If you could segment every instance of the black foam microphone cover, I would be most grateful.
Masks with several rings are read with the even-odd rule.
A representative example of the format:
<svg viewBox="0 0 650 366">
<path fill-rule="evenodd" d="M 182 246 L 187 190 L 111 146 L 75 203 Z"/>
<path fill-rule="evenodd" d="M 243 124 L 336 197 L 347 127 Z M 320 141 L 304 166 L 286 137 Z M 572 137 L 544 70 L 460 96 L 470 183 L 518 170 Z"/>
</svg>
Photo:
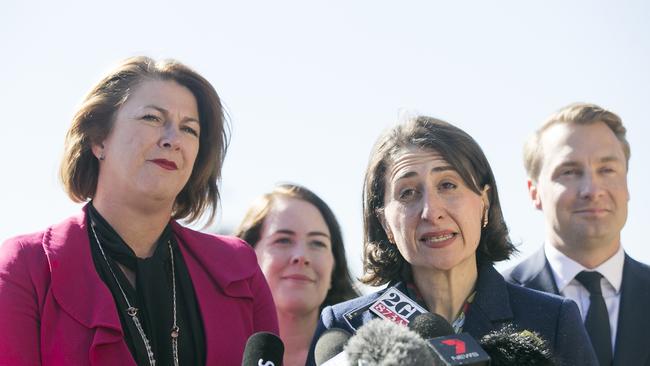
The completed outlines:
<svg viewBox="0 0 650 366">
<path fill-rule="evenodd" d="M 281 366 L 283 360 L 284 346 L 280 338 L 274 334 L 267 332 L 259 332 L 250 336 L 246 344 L 243 355 L 242 366 Z"/>
<path fill-rule="evenodd" d="M 314 354 L 316 365 L 320 365 L 334 357 L 343 351 L 348 340 L 352 335 L 348 332 L 339 328 L 331 328 L 323 333 L 318 340 L 315 346 Z"/>
<path fill-rule="evenodd" d="M 434 313 L 424 313 L 415 317 L 408 325 L 409 329 L 416 332 L 424 339 L 430 339 L 454 334 L 454 330 L 447 320 L 438 314 Z"/>
<path fill-rule="evenodd" d="M 526 330 L 522 331 L 518 331 L 511 325 L 507 325 L 501 329 L 490 333 L 484 336 L 480 341 L 481 347 L 488 353 L 491 358 L 491 366 L 512 366 L 516 365 L 539 366 L 554 366 L 554 362 L 546 341 L 541 336 L 534 332 Z"/>
</svg>

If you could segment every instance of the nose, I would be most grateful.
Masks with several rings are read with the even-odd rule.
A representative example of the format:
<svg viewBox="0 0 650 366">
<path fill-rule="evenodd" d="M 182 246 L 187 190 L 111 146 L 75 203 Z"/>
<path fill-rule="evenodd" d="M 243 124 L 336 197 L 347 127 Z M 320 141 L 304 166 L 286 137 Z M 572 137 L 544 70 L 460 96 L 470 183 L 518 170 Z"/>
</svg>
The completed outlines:
<svg viewBox="0 0 650 366">
<path fill-rule="evenodd" d="M 180 148 L 180 142 L 181 134 L 174 123 L 168 123 L 162 130 L 161 139 L 160 137 L 159 146 L 164 149 L 171 149 L 176 150 Z"/>
<path fill-rule="evenodd" d="M 310 265 L 310 260 L 307 254 L 306 249 L 303 245 L 296 245 L 292 253 L 291 260 L 291 264 L 302 264 L 306 266 Z"/>
<path fill-rule="evenodd" d="M 585 173 L 582 178 L 580 184 L 579 188 L 579 192 L 580 198 L 585 199 L 593 199 L 603 192 L 602 187 L 597 175 L 593 173 Z"/>
<path fill-rule="evenodd" d="M 436 194 L 429 189 L 424 192 L 422 213 L 421 215 L 422 219 L 427 221 L 434 222 L 441 220 L 444 216 L 444 210 L 442 206 L 440 198 Z"/>
</svg>

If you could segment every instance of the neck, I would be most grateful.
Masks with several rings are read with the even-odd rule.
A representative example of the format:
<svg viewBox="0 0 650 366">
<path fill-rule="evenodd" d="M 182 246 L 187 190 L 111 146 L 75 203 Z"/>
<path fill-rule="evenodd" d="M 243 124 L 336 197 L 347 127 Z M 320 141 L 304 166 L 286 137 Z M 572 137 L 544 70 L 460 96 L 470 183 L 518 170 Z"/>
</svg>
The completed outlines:
<svg viewBox="0 0 650 366">
<path fill-rule="evenodd" d="M 284 312 L 278 309 L 277 313 L 281 338 L 284 344 L 285 348 L 283 361 L 283 365 L 288 366 L 301 366 L 305 364 L 313 335 L 315 331 L 318 319 L 318 309 L 305 314 L 298 314 L 290 312 Z"/>
<path fill-rule="evenodd" d="M 573 238 L 568 242 L 556 236 L 547 237 L 547 241 L 559 251 L 565 255 L 588 269 L 592 269 L 597 267 L 613 256 L 620 249 L 620 233 L 615 239 L 600 239 L 578 238 Z"/>
<path fill-rule="evenodd" d="M 171 207 L 167 208 L 151 209 L 132 205 L 114 198 L 107 199 L 106 195 L 97 194 L 93 201 L 93 206 L 120 236 L 134 252 L 137 257 L 144 258 L 150 257 L 154 252 L 157 239 L 159 238 L 170 219 L 171 215 Z"/>
<path fill-rule="evenodd" d="M 473 256 L 451 269 L 442 271 L 438 270 L 413 268 L 413 275 L 414 281 L 429 310 L 442 316 L 450 323 L 454 321 L 456 316 L 473 290 L 478 276 L 477 271 L 476 260 Z"/>
</svg>

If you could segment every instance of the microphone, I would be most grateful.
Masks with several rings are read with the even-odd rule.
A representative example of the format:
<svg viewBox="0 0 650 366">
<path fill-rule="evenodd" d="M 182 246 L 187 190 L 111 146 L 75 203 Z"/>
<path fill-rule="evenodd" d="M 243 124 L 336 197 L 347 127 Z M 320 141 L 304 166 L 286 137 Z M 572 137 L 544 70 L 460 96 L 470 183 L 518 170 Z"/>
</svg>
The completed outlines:
<svg viewBox="0 0 650 366">
<path fill-rule="evenodd" d="M 348 332 L 339 328 L 331 328 L 324 332 L 318 340 L 315 346 L 314 355 L 316 365 L 320 366 L 324 364 L 329 360 L 332 360 L 331 364 L 334 364 L 334 358 L 344 356 L 338 356 L 344 352 L 344 347 L 352 335 Z"/>
<path fill-rule="evenodd" d="M 440 315 L 433 313 L 425 313 L 417 316 L 409 323 L 409 328 L 416 332 L 428 341 L 431 348 L 440 365 L 451 366 L 459 365 L 474 366 L 485 366 L 490 365 L 490 356 L 484 351 L 473 337 L 467 333 L 454 334 L 454 331 L 450 324 Z"/>
<path fill-rule="evenodd" d="M 443 317 L 436 313 L 431 313 L 427 312 L 416 316 L 408 325 L 409 329 L 419 334 L 422 338 L 427 339 L 435 338 L 444 336 L 454 334 L 454 329 Z"/>
<path fill-rule="evenodd" d="M 242 366 L 281 366 L 282 364 L 284 350 L 284 346 L 280 338 L 273 334 L 268 332 L 259 332 L 250 336 L 247 341 L 244 351 L 243 356 Z"/>
<path fill-rule="evenodd" d="M 388 320 L 375 319 L 370 321 L 358 330 L 354 336 L 350 338 L 345 349 L 348 360 L 348 365 L 380 366 L 414 365 L 439 365 L 429 350 L 428 344 L 416 333 L 404 326 Z"/>
<path fill-rule="evenodd" d="M 541 366 L 551 366 L 555 365 L 546 341 L 534 332 L 525 330 L 518 333 L 512 325 L 506 325 L 501 329 L 490 333 L 484 336 L 480 341 L 482 348 L 491 356 L 491 366 L 511 366 L 518 365 Z"/>
</svg>

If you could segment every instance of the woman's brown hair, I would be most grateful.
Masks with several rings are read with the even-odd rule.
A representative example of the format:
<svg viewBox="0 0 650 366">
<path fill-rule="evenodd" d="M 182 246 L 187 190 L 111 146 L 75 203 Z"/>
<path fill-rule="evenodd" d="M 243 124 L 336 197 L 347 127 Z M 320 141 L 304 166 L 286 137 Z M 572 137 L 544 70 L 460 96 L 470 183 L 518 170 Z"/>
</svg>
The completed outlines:
<svg viewBox="0 0 650 366">
<path fill-rule="evenodd" d="M 157 62 L 150 58 L 141 56 L 126 59 L 93 87 L 74 116 L 65 140 L 65 149 L 60 170 L 60 177 L 66 191 L 74 202 L 83 202 L 93 198 L 96 192 L 99 168 L 97 159 L 92 152 L 92 145 L 101 143 L 111 131 L 117 110 L 123 105 L 137 86 L 145 80 L 165 80 L 173 81 L 189 89 L 197 100 L 201 131 L 199 139 L 199 151 L 190 178 L 176 198 L 172 214 L 175 219 L 184 219 L 190 222 L 199 219 L 207 208 L 209 214 L 206 221 L 211 222 L 215 215 L 219 199 L 218 183 L 220 179 L 222 166 L 228 145 L 229 133 L 220 99 L 212 85 L 198 73 L 177 61 L 165 60 Z"/>
</svg>

